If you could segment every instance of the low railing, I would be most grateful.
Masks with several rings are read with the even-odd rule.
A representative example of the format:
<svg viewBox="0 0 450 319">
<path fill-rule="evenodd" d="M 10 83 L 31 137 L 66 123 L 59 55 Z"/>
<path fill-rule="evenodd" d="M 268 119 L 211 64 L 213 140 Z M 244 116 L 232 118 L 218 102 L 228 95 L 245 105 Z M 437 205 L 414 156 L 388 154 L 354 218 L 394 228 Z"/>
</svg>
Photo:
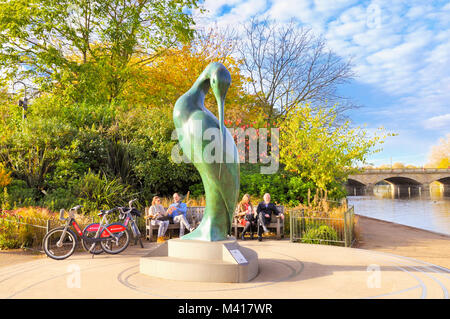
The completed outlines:
<svg viewBox="0 0 450 319">
<path fill-rule="evenodd" d="M 347 247 L 351 247 L 355 240 L 354 231 L 354 208 L 352 206 L 338 216 L 329 215 L 325 213 L 308 212 L 304 209 L 287 209 L 290 219 L 290 238 L 291 242 L 296 242 L 317 244 L 340 245 Z"/>
<path fill-rule="evenodd" d="M 20 246 L 22 248 L 38 251 L 42 251 L 42 240 L 49 230 L 56 227 L 62 226 L 63 222 L 56 217 L 52 218 L 40 218 L 29 216 L 25 216 L 17 214 L 10 214 L 0 211 L 0 230 L 3 234 L 3 237 L 10 236 L 11 240 L 15 240 Z M 84 216 L 84 223 L 80 223 L 80 226 L 93 222 L 98 222 L 98 217 Z"/>
<path fill-rule="evenodd" d="M 53 219 L 45 219 L 19 215 L 11 215 L 4 212 L 0 212 L 0 230 L 2 233 L 2 240 L 7 241 L 7 240 L 16 242 L 8 245 L 16 245 L 25 248 L 36 250 L 40 250 L 40 246 L 45 235 L 51 228 L 57 226 L 57 220 Z"/>
</svg>

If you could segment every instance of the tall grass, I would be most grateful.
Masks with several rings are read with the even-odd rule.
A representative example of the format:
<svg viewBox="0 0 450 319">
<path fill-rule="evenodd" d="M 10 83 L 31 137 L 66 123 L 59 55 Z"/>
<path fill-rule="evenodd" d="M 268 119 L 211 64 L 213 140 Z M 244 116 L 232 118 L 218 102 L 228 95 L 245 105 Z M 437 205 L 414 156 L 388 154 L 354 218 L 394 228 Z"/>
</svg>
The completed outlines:
<svg viewBox="0 0 450 319">
<path fill-rule="evenodd" d="M 42 240 L 46 233 L 46 231 L 47 221 L 50 221 L 50 228 L 61 226 L 63 224 L 59 219 L 59 214 L 48 209 L 39 207 L 23 207 L 12 210 L 4 210 L 0 212 L 0 249 L 31 248 L 40 249 L 42 244 Z M 77 214 L 75 217 L 82 230 L 87 225 L 99 219 L 95 216 Z"/>
<path fill-rule="evenodd" d="M 57 220 L 57 214 L 45 208 L 33 207 L 24 207 L 13 210 L 4 210 L 0 212 L 0 249 L 10 249 L 28 247 L 35 247 L 39 246 L 46 232 L 44 228 L 31 226 L 33 225 L 46 226 L 46 221 L 50 220 L 54 225 Z"/>
</svg>

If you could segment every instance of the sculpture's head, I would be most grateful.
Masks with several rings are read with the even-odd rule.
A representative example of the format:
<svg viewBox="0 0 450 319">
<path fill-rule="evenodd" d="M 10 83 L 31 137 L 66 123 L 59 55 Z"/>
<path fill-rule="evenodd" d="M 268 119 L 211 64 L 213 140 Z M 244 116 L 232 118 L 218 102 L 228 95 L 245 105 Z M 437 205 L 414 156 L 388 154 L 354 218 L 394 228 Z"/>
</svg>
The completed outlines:
<svg viewBox="0 0 450 319">
<path fill-rule="evenodd" d="M 231 84 L 231 76 L 228 70 L 220 63 L 211 63 L 208 68 L 209 70 L 209 75 L 210 85 L 213 92 L 218 102 L 224 100 L 227 92 Z"/>
<path fill-rule="evenodd" d="M 231 84 L 231 76 L 228 70 L 221 63 L 215 62 L 208 65 L 207 69 L 207 75 L 209 79 L 209 83 L 218 104 L 218 108 L 219 120 L 222 126 L 224 119 L 224 107 L 225 97 L 228 90 Z"/>
</svg>

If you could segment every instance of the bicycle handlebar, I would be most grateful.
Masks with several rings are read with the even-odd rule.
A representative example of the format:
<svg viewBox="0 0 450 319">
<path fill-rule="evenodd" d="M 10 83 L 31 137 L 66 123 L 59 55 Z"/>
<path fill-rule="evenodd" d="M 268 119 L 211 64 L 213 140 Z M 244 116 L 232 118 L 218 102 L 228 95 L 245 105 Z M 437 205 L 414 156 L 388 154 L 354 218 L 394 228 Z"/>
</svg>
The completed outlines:
<svg viewBox="0 0 450 319">
<path fill-rule="evenodd" d="M 79 209 L 83 207 L 84 206 L 78 205 L 76 206 L 71 208 L 68 213 L 70 217 L 74 218 L 73 217 L 73 213 L 75 210 L 75 212 Z M 67 219 L 65 218 L 64 217 L 65 210 L 63 209 L 60 210 L 60 214 L 59 218 L 61 221 L 65 221 Z"/>
<path fill-rule="evenodd" d="M 129 201 L 129 207 L 132 208 L 132 203 L 138 200 L 136 198 Z"/>
</svg>

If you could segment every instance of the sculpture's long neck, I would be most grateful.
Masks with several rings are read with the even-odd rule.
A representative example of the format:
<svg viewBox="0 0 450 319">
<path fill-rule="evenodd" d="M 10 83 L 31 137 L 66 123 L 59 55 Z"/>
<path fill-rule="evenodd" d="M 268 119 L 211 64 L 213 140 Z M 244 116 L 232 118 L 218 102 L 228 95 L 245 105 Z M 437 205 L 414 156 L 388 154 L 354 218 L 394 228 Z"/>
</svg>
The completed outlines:
<svg viewBox="0 0 450 319">
<path fill-rule="evenodd" d="M 210 87 L 210 83 L 209 78 L 207 78 L 202 74 L 196 81 L 192 86 L 190 90 L 192 95 L 194 96 L 197 103 L 197 105 L 202 105 L 203 107 L 204 103 L 205 97 Z"/>
</svg>

